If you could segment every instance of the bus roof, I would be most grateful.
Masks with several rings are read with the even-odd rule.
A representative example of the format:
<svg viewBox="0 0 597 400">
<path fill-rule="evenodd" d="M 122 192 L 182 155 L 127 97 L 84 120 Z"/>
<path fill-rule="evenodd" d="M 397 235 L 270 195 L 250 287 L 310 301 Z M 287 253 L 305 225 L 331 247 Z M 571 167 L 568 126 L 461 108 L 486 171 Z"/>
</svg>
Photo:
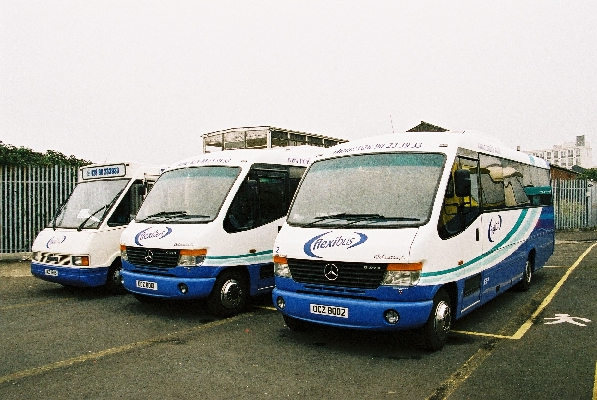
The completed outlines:
<svg viewBox="0 0 597 400">
<path fill-rule="evenodd" d="M 248 149 L 228 150 L 212 153 L 202 154 L 192 157 L 184 159 L 171 165 L 167 170 L 210 165 L 249 166 L 255 163 L 266 163 L 301 166 L 305 167 L 313 160 L 315 156 L 322 153 L 324 149 L 319 147 L 305 145 L 303 146 L 293 146 L 264 149 Z"/>
<path fill-rule="evenodd" d="M 459 149 L 469 150 L 470 154 L 481 153 L 500 157 L 544 168 L 550 168 L 544 160 L 516 150 L 506 146 L 502 142 L 483 133 L 475 131 L 447 131 L 445 132 L 405 132 L 369 137 L 340 144 L 325 150 L 323 157 L 336 157 L 341 155 L 383 152 L 441 152 L 451 156 L 456 155 Z"/>
</svg>

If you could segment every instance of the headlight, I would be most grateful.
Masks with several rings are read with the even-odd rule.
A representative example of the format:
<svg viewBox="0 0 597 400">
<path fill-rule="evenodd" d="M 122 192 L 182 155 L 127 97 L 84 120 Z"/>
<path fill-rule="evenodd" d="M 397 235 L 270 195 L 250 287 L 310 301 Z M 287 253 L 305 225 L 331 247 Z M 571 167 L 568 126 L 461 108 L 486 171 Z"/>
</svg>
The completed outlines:
<svg viewBox="0 0 597 400">
<path fill-rule="evenodd" d="M 128 261 L 128 257 L 126 247 L 126 245 L 122 244 L 120 244 L 121 260 L 123 260 Z"/>
<path fill-rule="evenodd" d="M 388 264 L 386 272 L 382 281 L 382 285 L 407 286 L 411 286 L 416 285 L 419 281 L 422 268 L 422 263 L 408 263 L 406 264 Z"/>
<path fill-rule="evenodd" d="M 72 265 L 79 266 L 88 266 L 90 265 L 89 260 L 89 256 L 72 256 Z"/>
<path fill-rule="evenodd" d="M 289 266 L 288 265 L 287 259 L 286 257 L 278 256 L 274 256 L 274 274 L 281 277 L 292 278 L 292 277 Z"/>
<path fill-rule="evenodd" d="M 192 267 L 201 266 L 205 259 L 207 253 L 207 249 L 180 249 L 178 264 L 179 266 Z"/>
<path fill-rule="evenodd" d="M 42 253 L 38 251 L 34 252 L 32 252 L 32 260 L 35 261 L 41 261 L 42 257 Z"/>
</svg>

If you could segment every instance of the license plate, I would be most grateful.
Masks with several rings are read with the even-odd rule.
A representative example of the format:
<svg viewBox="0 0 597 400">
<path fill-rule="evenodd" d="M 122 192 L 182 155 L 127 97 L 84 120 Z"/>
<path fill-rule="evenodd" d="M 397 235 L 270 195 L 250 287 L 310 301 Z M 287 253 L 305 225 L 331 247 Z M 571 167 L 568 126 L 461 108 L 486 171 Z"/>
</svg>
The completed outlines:
<svg viewBox="0 0 597 400">
<path fill-rule="evenodd" d="M 157 282 L 153 282 L 140 280 L 136 280 L 136 287 L 140 288 L 153 290 L 157 290 L 158 288 Z"/>
<path fill-rule="evenodd" d="M 52 269 L 44 269 L 44 274 L 50 276 L 58 276 L 58 270 Z"/>
<path fill-rule="evenodd" d="M 342 307 L 331 306 L 314 304 L 310 304 L 310 311 L 312 314 L 325 315 L 343 318 L 348 318 L 348 312 L 349 312 L 348 308 Z"/>
</svg>

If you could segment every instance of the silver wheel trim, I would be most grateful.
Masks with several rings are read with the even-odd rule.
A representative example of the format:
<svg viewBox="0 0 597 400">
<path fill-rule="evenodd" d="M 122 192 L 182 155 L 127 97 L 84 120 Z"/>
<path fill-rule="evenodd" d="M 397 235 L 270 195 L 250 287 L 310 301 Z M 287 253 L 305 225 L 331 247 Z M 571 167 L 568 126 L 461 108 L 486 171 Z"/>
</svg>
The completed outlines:
<svg viewBox="0 0 597 400">
<path fill-rule="evenodd" d="M 242 292 L 242 288 L 237 280 L 233 279 L 229 279 L 223 285 L 220 293 L 220 297 L 222 305 L 227 308 L 231 309 L 237 307 L 241 302 L 243 293 Z"/>
<path fill-rule="evenodd" d="M 451 315 L 450 306 L 444 301 L 442 301 L 437 304 L 435 311 L 434 318 L 434 330 L 438 338 L 444 338 L 450 330 L 451 322 Z"/>
<path fill-rule="evenodd" d="M 108 278 L 111 282 L 115 284 L 120 285 L 121 270 L 119 268 L 115 268 L 117 269 L 114 269 Z"/>
<path fill-rule="evenodd" d="M 526 262 L 525 269 L 526 277 L 525 275 L 525 280 L 527 284 L 531 282 L 532 274 L 531 262 L 528 259 Z"/>
</svg>

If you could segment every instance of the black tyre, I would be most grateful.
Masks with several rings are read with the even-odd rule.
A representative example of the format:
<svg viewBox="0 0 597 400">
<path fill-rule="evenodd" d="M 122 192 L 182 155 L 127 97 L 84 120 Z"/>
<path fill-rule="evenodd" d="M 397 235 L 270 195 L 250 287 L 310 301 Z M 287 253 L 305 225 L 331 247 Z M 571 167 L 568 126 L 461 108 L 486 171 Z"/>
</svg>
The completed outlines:
<svg viewBox="0 0 597 400">
<path fill-rule="evenodd" d="M 420 330 L 421 340 L 421 347 L 426 350 L 431 351 L 437 351 L 442 349 L 446 343 L 448 335 L 451 329 L 452 317 L 451 303 L 450 298 L 446 290 L 442 288 L 438 291 L 433 300 L 433 305 L 431 313 L 425 325 Z"/>
<path fill-rule="evenodd" d="M 107 279 L 104 287 L 107 292 L 114 294 L 123 294 L 127 293 L 127 291 L 122 284 L 121 279 L 121 272 L 122 266 L 119 258 L 113 262 L 108 271 Z"/>
<path fill-rule="evenodd" d="M 527 291 L 530 289 L 531 285 L 533 270 L 533 264 L 530 256 L 525 263 L 525 268 L 523 274 L 523 279 L 519 282 L 515 286 L 518 291 L 523 291 L 521 292 Z"/>
<path fill-rule="evenodd" d="M 235 270 L 224 270 L 217 278 L 213 289 L 207 300 L 207 306 L 209 311 L 212 315 L 224 317 L 233 315 L 242 311 L 246 306 L 248 302 L 249 287 L 247 279 L 241 271 Z"/>
<path fill-rule="evenodd" d="M 309 323 L 286 315 L 282 315 L 285 323 L 290 330 L 294 331 L 299 332 L 307 330 Z"/>
</svg>

